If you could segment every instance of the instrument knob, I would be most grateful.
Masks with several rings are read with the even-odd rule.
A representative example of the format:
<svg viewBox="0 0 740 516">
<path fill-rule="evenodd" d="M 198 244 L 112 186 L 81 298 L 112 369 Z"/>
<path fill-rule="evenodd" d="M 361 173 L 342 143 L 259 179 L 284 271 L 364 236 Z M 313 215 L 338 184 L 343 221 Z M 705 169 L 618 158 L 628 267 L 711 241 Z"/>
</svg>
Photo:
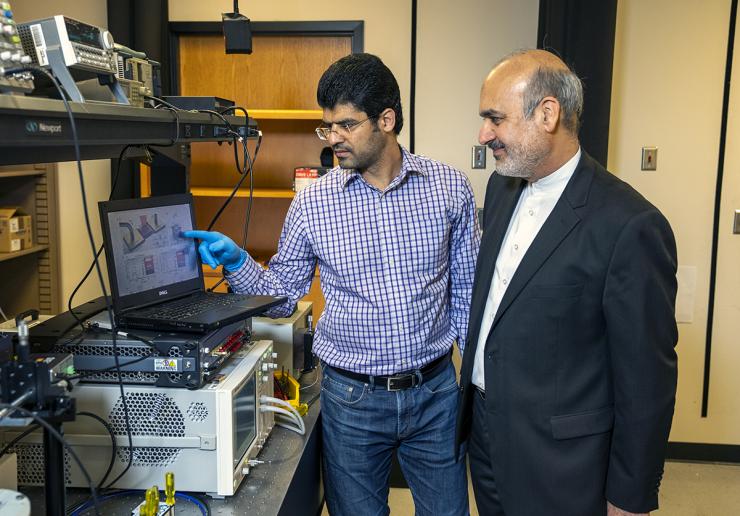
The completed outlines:
<svg viewBox="0 0 740 516">
<path fill-rule="evenodd" d="M 109 31 L 105 30 L 101 32 L 101 43 L 105 49 L 110 50 L 114 48 L 114 40 L 112 35 Z"/>
</svg>

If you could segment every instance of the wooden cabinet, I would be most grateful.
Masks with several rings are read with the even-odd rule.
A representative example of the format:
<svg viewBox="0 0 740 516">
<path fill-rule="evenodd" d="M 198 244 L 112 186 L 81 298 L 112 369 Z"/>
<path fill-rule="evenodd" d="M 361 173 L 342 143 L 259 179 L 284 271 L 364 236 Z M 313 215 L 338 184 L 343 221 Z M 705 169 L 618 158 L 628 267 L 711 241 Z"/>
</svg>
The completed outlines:
<svg viewBox="0 0 740 516">
<path fill-rule="evenodd" d="M 320 166 L 320 153 L 326 143 L 318 139 L 314 130 L 320 122 L 322 113 L 316 102 L 316 90 L 320 77 L 330 64 L 352 51 L 352 38 L 345 36 L 254 36 L 252 55 L 225 55 L 222 36 L 206 34 L 186 34 L 179 38 L 179 75 L 180 95 L 212 95 L 233 100 L 248 110 L 250 117 L 256 119 L 263 134 L 263 141 L 254 166 L 254 193 L 246 248 L 255 259 L 264 263 L 275 253 L 284 220 L 293 197 L 293 173 L 297 166 Z M 205 228 L 239 179 L 234 160 L 234 149 L 230 145 L 204 144 L 192 148 L 190 185 L 194 198 L 198 228 Z M 228 235 L 238 243 L 242 242 L 249 192 L 247 179 L 238 194 L 221 216 L 213 229 Z M 324 306 L 317 280 L 306 300 L 314 301 L 314 314 L 318 317 Z M 207 283 L 215 283 L 222 275 L 206 269 Z"/>
<path fill-rule="evenodd" d="M 0 167 L 0 206 L 20 206 L 25 213 L 32 216 L 33 244 L 31 248 L 9 253 L 0 253 L 0 307 L 8 318 L 29 309 L 36 309 L 45 314 L 53 314 L 58 312 L 61 306 L 58 270 L 59 255 L 58 250 L 57 225 L 56 184 L 55 180 L 56 164 L 45 165 L 19 165 Z"/>
</svg>

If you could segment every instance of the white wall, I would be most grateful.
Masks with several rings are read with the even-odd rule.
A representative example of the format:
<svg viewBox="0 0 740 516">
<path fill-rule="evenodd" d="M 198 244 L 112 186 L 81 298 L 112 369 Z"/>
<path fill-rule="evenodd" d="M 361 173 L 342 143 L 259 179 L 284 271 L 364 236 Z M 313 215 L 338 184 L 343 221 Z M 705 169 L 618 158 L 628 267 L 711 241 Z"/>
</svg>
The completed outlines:
<svg viewBox="0 0 740 516">
<path fill-rule="evenodd" d="M 695 272 L 696 292 L 693 301 L 687 296 L 689 314 L 694 321 L 679 324 L 679 380 L 676 411 L 671 441 L 722 443 L 740 443 L 740 403 L 734 394 L 740 390 L 740 376 L 730 370 L 740 364 L 740 348 L 736 344 L 738 332 L 726 331 L 715 343 L 709 418 L 700 417 L 707 311 L 712 223 L 730 6 L 730 0 L 714 0 L 698 4 L 691 0 L 621 0 L 618 4 L 609 147 L 609 169 L 632 185 L 663 211 L 671 223 L 677 239 L 679 266 Z M 727 297 L 717 299 L 717 325 L 734 318 L 733 329 L 739 330 L 737 302 Z M 653 172 L 640 172 L 640 151 L 643 146 L 658 146 L 658 169 Z M 739 251 L 732 265 L 720 273 L 718 286 L 738 267 Z M 723 234 L 729 229 L 728 206 L 724 209 Z M 730 145 L 735 139 L 728 140 L 728 152 L 733 153 L 737 167 L 738 153 Z M 688 292 L 686 282 L 679 281 L 679 295 Z M 728 131 L 729 136 L 738 130 L 736 123 Z M 725 188 L 725 195 L 733 196 L 733 190 Z M 735 77 L 739 76 L 740 68 L 735 67 Z M 740 113 L 735 99 L 735 114 Z"/>
<path fill-rule="evenodd" d="M 480 90 L 483 80 L 495 63 L 505 55 L 519 48 L 532 48 L 536 46 L 539 0 L 521 0 L 514 2 L 499 0 L 472 0 L 460 3 L 446 0 L 425 0 L 418 3 L 416 103 L 416 152 L 449 164 L 467 173 L 471 181 L 478 206 L 482 208 L 488 179 L 495 167 L 494 158 L 487 151 L 487 166 L 485 170 L 471 168 L 471 146 L 477 143 L 477 136 L 481 121 L 478 112 Z"/>
<path fill-rule="evenodd" d="M 58 174 L 60 253 L 61 288 L 63 304 L 65 307 L 69 295 L 83 276 L 92 261 L 92 254 L 85 229 L 76 163 L 59 163 Z M 106 2 L 99 0 L 76 0 L 72 3 L 59 0 L 28 0 L 24 2 L 12 2 L 15 20 L 21 22 L 62 14 L 95 25 L 107 27 L 107 11 Z M 97 201 L 108 199 L 110 188 L 110 160 L 97 160 L 82 162 L 89 210 L 97 246 L 102 243 L 97 206 Z M 99 296 L 101 292 L 97 276 L 93 273 L 75 297 L 75 303 L 80 303 Z M 107 281 L 107 275 L 104 267 L 103 272 Z"/>
</svg>

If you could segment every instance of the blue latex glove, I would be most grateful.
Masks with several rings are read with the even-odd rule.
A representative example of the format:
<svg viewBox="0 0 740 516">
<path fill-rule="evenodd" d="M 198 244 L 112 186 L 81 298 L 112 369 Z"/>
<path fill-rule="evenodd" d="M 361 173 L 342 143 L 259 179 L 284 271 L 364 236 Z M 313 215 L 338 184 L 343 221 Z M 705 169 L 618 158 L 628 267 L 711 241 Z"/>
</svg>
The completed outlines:
<svg viewBox="0 0 740 516">
<path fill-rule="evenodd" d="M 232 272 L 237 270 L 243 265 L 247 258 L 247 252 L 239 247 L 228 237 L 218 232 L 214 232 L 195 230 L 182 232 L 183 237 L 200 239 L 199 251 L 202 261 L 215 269 L 218 265 L 222 265 L 227 271 Z"/>
</svg>

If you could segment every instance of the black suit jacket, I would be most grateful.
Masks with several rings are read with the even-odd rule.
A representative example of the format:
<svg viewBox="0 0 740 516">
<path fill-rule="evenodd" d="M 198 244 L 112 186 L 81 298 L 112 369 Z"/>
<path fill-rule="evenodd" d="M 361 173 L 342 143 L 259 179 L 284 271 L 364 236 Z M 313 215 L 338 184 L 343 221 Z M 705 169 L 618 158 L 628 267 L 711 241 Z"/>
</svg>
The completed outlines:
<svg viewBox="0 0 740 516">
<path fill-rule="evenodd" d="M 584 154 L 557 204 L 523 258 L 504 295 L 485 345 L 485 373 L 487 420 L 491 437 L 490 452 L 499 494 L 507 516 L 552 514 L 572 516 L 605 514 L 606 498 L 620 508 L 636 513 L 656 509 L 666 447 L 673 414 L 677 377 L 675 305 L 676 289 L 676 248 L 673 234 L 665 217 L 636 191 Z M 477 266 L 467 343 L 461 370 L 462 397 L 457 426 L 457 446 L 469 435 L 472 393 L 471 377 L 483 314 L 499 250 L 525 181 L 494 175 L 489 181 L 484 208 L 484 231 Z"/>
</svg>

